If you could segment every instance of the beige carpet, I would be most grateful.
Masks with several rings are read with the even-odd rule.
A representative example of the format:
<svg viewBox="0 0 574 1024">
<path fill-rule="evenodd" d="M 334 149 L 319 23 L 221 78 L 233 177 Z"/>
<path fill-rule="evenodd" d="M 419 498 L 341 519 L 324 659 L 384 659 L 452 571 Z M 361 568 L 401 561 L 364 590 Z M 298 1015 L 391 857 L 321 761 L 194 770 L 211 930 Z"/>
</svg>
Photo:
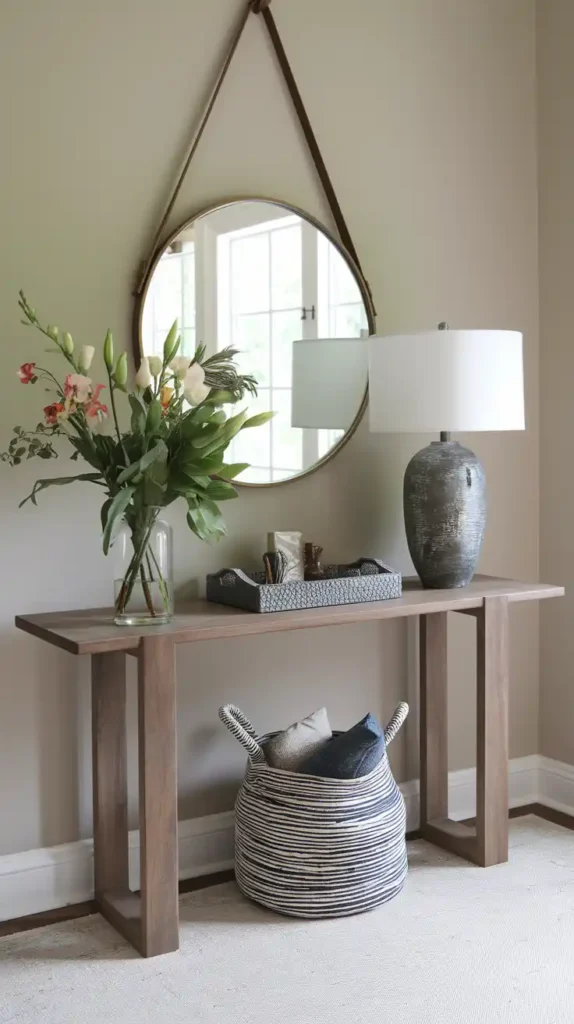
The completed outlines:
<svg viewBox="0 0 574 1024">
<path fill-rule="evenodd" d="M 349 919 L 310 923 L 281 918 L 245 901 L 232 883 L 208 889 L 181 898 L 181 950 L 150 961 L 140 960 L 99 915 L 0 939 L 0 1021 L 4 1024 L 185 1024 L 415 1024 L 572 1024 L 574 1020 L 574 833 L 530 816 L 511 822 L 511 863 L 484 871 L 419 841 L 409 845 L 410 872 L 406 888 L 396 900 L 374 912 Z"/>
</svg>

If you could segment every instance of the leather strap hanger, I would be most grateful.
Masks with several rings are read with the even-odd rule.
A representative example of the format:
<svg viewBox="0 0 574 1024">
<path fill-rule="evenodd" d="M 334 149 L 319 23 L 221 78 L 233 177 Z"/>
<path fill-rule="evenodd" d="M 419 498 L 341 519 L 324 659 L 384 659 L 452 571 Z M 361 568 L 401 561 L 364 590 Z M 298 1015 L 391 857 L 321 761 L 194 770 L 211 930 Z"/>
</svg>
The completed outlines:
<svg viewBox="0 0 574 1024">
<path fill-rule="evenodd" d="M 359 259 L 319 147 L 278 31 L 270 6 L 271 0 L 249 0 L 241 13 L 227 53 L 207 100 L 204 112 L 190 142 L 181 170 L 153 237 L 148 257 L 141 263 L 134 295 L 141 296 L 149 270 L 155 258 L 164 229 L 172 211 L 193 158 L 197 149 L 247 23 L 250 14 L 261 15 L 265 24 L 304 136 L 310 152 L 322 187 L 330 207 L 341 241 L 361 273 L 372 299 L 371 290 L 362 273 Z"/>
</svg>

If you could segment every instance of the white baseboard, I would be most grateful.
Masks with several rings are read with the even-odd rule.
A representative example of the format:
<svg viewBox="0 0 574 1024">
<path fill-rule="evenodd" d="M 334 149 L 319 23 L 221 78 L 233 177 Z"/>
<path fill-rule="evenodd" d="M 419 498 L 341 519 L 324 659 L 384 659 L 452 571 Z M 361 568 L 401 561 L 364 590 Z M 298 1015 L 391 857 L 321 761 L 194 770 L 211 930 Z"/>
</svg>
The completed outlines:
<svg viewBox="0 0 574 1024">
<path fill-rule="evenodd" d="M 539 756 L 538 761 L 539 783 L 539 802 L 550 808 L 572 815 L 574 814 L 574 766 L 545 757 Z"/>
<path fill-rule="evenodd" d="M 533 755 L 512 760 L 509 764 L 509 808 L 540 802 L 538 792 L 538 767 L 540 759 L 538 755 Z M 470 768 L 449 773 L 449 816 L 455 820 L 462 820 L 476 816 L 476 768 Z M 417 829 L 419 824 L 419 779 L 414 779 L 400 785 L 407 809 L 407 829 L 411 831 Z M 571 806 L 574 808 L 574 792 Z M 574 769 L 572 769 L 572 778 L 574 783 Z"/>
<path fill-rule="evenodd" d="M 93 844 L 90 839 L 59 846 L 0 856 L 0 921 L 24 916 L 87 900 L 93 898 Z M 511 760 L 509 767 L 509 808 L 537 802 L 574 815 L 574 767 L 537 755 Z M 179 822 L 180 879 L 185 879 L 228 869 L 233 866 L 233 811 Z M 469 769 L 449 773 L 449 814 L 457 820 L 473 817 L 476 811 L 475 789 L 476 769 Z M 407 827 L 409 831 L 417 828 L 419 821 L 419 780 L 412 780 L 400 785 L 407 808 Z M 129 833 L 130 886 L 134 889 L 139 888 L 139 831 Z"/>
<path fill-rule="evenodd" d="M 93 898 L 93 843 L 90 839 L 47 848 L 0 856 L 0 921 L 7 920 L 88 900 Z M 233 867 L 233 811 L 179 822 L 179 839 L 180 878 L 185 879 L 228 869 Z M 133 890 L 139 888 L 139 831 L 132 831 L 128 837 L 129 853 L 130 885 Z"/>
</svg>

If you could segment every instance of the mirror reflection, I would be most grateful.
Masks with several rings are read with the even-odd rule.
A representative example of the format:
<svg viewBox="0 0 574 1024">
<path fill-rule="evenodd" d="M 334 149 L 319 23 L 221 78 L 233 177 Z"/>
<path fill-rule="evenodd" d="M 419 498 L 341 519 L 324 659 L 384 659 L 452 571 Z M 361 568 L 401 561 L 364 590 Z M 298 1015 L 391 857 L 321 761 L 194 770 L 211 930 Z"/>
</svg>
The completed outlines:
<svg viewBox="0 0 574 1024">
<path fill-rule="evenodd" d="M 251 463 L 238 482 L 267 484 L 295 477 L 315 467 L 342 441 L 361 409 L 367 382 L 366 343 L 356 341 L 369 335 L 368 315 L 354 270 L 328 236 L 298 213 L 280 204 L 255 200 L 230 203 L 206 213 L 183 227 L 155 265 L 145 294 L 141 322 L 141 346 L 144 355 L 161 354 L 167 330 L 177 317 L 181 328 L 181 353 L 192 357 L 198 343 L 205 343 L 208 355 L 231 345 L 239 351 L 237 362 L 242 372 L 254 374 L 258 382 L 258 396 L 249 400 L 250 413 L 273 409 L 277 415 L 267 426 L 241 433 L 230 445 L 228 461 Z"/>
</svg>

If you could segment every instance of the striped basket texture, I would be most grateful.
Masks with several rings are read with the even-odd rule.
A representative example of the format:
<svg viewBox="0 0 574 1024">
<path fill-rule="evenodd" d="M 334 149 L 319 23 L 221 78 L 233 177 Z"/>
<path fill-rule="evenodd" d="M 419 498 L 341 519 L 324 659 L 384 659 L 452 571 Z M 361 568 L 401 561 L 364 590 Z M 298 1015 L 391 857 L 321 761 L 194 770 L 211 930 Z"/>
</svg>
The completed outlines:
<svg viewBox="0 0 574 1024">
<path fill-rule="evenodd" d="M 258 738 L 251 724 L 239 709 L 230 704 L 219 710 L 221 720 L 250 753 L 246 774 L 235 804 L 235 868 L 238 885 L 246 896 L 277 912 L 301 918 L 325 918 L 349 915 L 372 909 L 399 894 L 407 875 L 406 814 L 403 798 L 391 772 L 386 750 L 379 765 L 369 774 L 358 779 L 342 780 L 316 777 L 268 767 L 261 745 L 267 737 Z M 408 706 L 401 702 L 385 730 L 386 745 L 395 737 L 408 713 Z"/>
</svg>

